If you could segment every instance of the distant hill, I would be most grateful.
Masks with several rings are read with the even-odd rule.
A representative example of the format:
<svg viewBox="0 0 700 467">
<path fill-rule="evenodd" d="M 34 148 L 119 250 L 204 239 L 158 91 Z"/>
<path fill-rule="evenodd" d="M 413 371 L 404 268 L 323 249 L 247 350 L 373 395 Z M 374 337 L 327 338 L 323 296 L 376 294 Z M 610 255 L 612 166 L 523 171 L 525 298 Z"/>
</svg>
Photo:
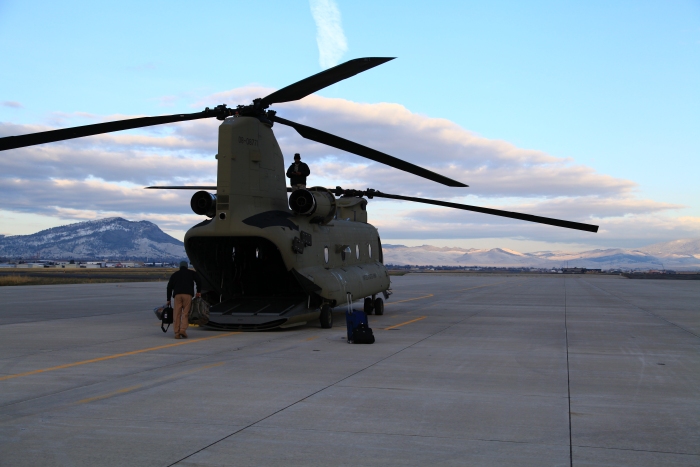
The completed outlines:
<svg viewBox="0 0 700 467">
<path fill-rule="evenodd" d="M 117 217 L 84 222 L 47 229 L 31 235 L 0 236 L 0 257 L 18 259 L 93 260 L 163 260 L 172 261 L 186 258 L 184 243 L 163 232 L 158 226 L 148 221 L 133 222 Z"/>
<path fill-rule="evenodd" d="M 694 239 L 683 239 L 667 242 L 653 244 L 639 249 L 639 250 L 649 254 L 662 256 L 681 255 L 692 255 L 696 256 L 700 255 L 700 238 L 696 238 Z"/>
<path fill-rule="evenodd" d="M 700 238 L 659 243 L 636 249 L 599 249 L 576 253 L 556 251 L 522 253 L 505 248 L 483 249 L 448 247 L 437 247 L 429 245 L 414 247 L 387 244 L 383 246 L 385 263 L 394 265 L 524 267 L 546 268 L 579 267 L 602 269 L 644 269 L 700 270 Z M 183 243 L 162 231 L 158 226 L 148 221 L 133 222 L 117 217 L 77 223 L 45 230 L 31 235 L 9 236 L 0 236 L 0 258 L 18 259 L 91 260 L 128 260 L 177 261 L 186 257 Z"/>
<path fill-rule="evenodd" d="M 638 249 L 599 249 L 576 253 L 547 251 L 531 253 L 521 253 L 513 250 L 501 248 L 487 249 L 469 249 L 449 247 L 441 248 L 429 245 L 410 247 L 402 245 L 384 245 L 384 263 L 397 265 L 442 266 L 476 266 L 554 268 L 569 267 L 581 267 L 593 269 L 643 269 L 700 270 L 700 239 L 687 239 L 670 242 L 661 243 Z"/>
</svg>

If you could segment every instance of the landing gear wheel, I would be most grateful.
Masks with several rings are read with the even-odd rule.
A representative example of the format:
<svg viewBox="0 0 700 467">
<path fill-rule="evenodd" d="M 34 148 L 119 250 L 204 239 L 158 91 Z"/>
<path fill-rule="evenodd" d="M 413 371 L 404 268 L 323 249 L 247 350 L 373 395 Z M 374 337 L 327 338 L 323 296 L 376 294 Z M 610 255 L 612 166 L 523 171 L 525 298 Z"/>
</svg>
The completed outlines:
<svg viewBox="0 0 700 467">
<path fill-rule="evenodd" d="M 332 310 L 329 305 L 326 304 L 321 307 L 320 318 L 319 316 L 320 323 L 322 328 L 327 329 L 332 328 L 333 324 L 333 319 Z"/>
<path fill-rule="evenodd" d="M 383 315 L 384 311 L 384 304 L 382 298 L 376 298 L 374 302 L 374 311 L 376 315 Z"/>
<path fill-rule="evenodd" d="M 366 315 L 371 315 L 373 310 L 373 302 L 371 298 L 368 297 L 364 299 L 364 311 Z"/>
</svg>

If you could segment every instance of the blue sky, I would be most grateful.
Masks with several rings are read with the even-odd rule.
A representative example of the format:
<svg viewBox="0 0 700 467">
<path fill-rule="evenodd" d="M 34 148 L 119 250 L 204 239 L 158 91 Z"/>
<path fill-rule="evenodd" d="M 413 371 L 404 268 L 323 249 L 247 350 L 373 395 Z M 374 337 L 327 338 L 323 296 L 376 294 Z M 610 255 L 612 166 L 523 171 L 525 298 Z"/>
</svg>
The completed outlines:
<svg viewBox="0 0 700 467">
<path fill-rule="evenodd" d="M 423 196 L 501 207 L 526 206 L 547 215 L 559 199 L 559 217 L 595 219 L 618 230 L 595 238 L 537 231 L 506 234 L 496 224 L 491 232 L 472 217 L 463 222 L 445 211 L 428 211 L 401 203 L 374 203 L 370 209 L 394 220 L 379 227 L 397 242 L 510 247 L 524 251 L 555 248 L 629 247 L 678 238 L 700 236 L 700 130 L 700 3 L 696 1 L 642 2 L 373 2 L 335 0 L 347 48 L 336 52 L 338 62 L 362 56 L 397 56 L 396 60 L 318 92 L 319 97 L 353 103 L 394 103 L 402 105 L 417 125 L 421 118 L 445 119 L 470 134 L 551 156 L 625 183 L 626 189 L 598 191 L 603 180 L 593 179 L 579 187 L 609 204 L 623 197 L 637 207 L 606 214 L 589 207 L 591 199 L 583 199 L 578 213 L 575 198 L 543 186 L 533 162 L 519 164 L 518 194 L 495 190 L 496 178 L 471 176 L 468 197 L 445 192 L 404 177 L 393 188 L 408 193 L 419 187 Z M 255 86 L 277 89 L 321 70 L 320 52 L 332 45 L 317 42 L 317 25 L 311 11 L 330 0 L 259 2 L 41 2 L 0 0 L 0 130 L 5 137 L 39 125 L 58 127 L 89 123 L 112 116 L 153 115 L 193 111 L 220 103 L 206 98 L 241 94 Z M 80 209 L 56 191 L 54 211 L 32 211 L 32 192 L 15 192 L 0 209 L 0 233 L 18 234 L 110 213 L 122 213 L 129 218 L 173 218 L 177 209 L 156 206 L 161 198 L 153 198 L 151 210 L 119 210 L 116 205 Z M 322 182 L 371 183 L 372 179 L 333 177 L 324 169 L 332 161 L 355 165 L 364 163 L 353 156 L 310 147 L 308 159 L 320 168 Z M 178 222 L 158 222 L 179 237 L 189 221 L 186 201 Z M 73 163 L 68 153 L 53 162 L 59 166 L 50 179 L 69 180 L 64 170 Z M 96 164 L 92 173 L 77 175 L 76 182 L 105 180 Z M 96 147 L 94 157 L 119 158 L 119 150 Z M 2 169 L 8 180 L 26 179 L 12 164 Z M 169 152 L 172 157 L 204 160 L 207 152 L 193 153 Z M 441 228 L 420 230 L 410 227 L 428 218 Z M 275 110 L 297 112 L 304 108 L 285 103 Z M 429 161 L 433 155 L 415 153 L 411 162 Z M 135 184 L 125 178 L 111 183 L 125 189 Z M 533 167 L 531 196 L 527 194 L 528 167 Z M 362 127 L 349 131 L 362 144 Z M 388 140 L 381 149 L 399 157 Z M 22 152 L 5 152 L 3 158 L 21 157 Z M 130 134 L 168 134 L 172 129 Z M 331 131 L 346 136 L 343 125 Z M 326 129 L 321 121 L 307 123 Z"/>
</svg>

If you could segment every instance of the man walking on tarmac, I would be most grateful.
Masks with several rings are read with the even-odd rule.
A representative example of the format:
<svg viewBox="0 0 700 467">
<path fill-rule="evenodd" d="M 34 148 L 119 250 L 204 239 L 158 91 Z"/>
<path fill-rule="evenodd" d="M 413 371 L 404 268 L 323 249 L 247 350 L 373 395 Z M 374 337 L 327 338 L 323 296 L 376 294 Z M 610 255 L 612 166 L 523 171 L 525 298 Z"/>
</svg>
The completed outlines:
<svg viewBox="0 0 700 467">
<path fill-rule="evenodd" d="M 167 287 L 167 303 L 169 307 L 171 303 L 171 298 L 174 294 L 175 299 L 174 314 L 173 320 L 175 339 L 188 338 L 186 331 L 189 324 L 188 319 L 194 293 L 194 282 L 196 285 L 196 297 L 200 297 L 201 282 L 196 272 L 189 270 L 187 261 L 180 262 L 180 269 L 170 277 Z"/>
</svg>

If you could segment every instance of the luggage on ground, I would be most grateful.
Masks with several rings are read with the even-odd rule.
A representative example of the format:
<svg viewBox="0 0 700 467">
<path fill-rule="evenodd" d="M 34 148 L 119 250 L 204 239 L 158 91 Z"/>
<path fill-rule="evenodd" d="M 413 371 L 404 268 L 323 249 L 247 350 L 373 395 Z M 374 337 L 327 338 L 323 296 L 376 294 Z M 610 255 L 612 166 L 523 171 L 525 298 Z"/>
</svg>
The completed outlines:
<svg viewBox="0 0 700 467">
<path fill-rule="evenodd" d="M 209 319 L 209 305 L 206 301 L 198 297 L 193 299 L 190 311 L 189 318 L 189 324 L 204 325 L 208 323 Z"/>
<path fill-rule="evenodd" d="M 367 325 L 367 315 L 362 312 L 352 310 L 352 308 L 348 308 L 346 312 L 347 338 L 348 342 L 353 342 L 353 337 L 354 331 L 358 325 L 363 323 Z"/>
<path fill-rule="evenodd" d="M 161 328 L 164 333 L 169 329 L 169 327 L 173 322 L 174 312 L 173 308 L 166 305 L 160 309 Z M 156 309 L 156 315 L 158 316 L 158 309 Z M 164 327 L 166 323 L 168 326 Z"/>
<path fill-rule="evenodd" d="M 355 329 L 353 335 L 353 344 L 374 344 L 375 340 L 372 329 L 365 324 L 361 322 Z"/>
<path fill-rule="evenodd" d="M 154 312 L 158 320 L 162 320 L 162 315 L 163 309 L 167 307 L 167 304 L 160 306 L 153 309 Z"/>
<path fill-rule="evenodd" d="M 361 343 L 374 343 L 374 337 L 371 329 L 369 329 L 367 315 L 361 311 L 356 311 L 349 308 L 346 312 L 347 336 L 348 342 Z M 364 329 L 357 335 L 357 328 Z M 359 337 L 360 342 L 356 341 L 356 337 Z M 368 331 L 371 338 L 367 337 Z"/>
</svg>

